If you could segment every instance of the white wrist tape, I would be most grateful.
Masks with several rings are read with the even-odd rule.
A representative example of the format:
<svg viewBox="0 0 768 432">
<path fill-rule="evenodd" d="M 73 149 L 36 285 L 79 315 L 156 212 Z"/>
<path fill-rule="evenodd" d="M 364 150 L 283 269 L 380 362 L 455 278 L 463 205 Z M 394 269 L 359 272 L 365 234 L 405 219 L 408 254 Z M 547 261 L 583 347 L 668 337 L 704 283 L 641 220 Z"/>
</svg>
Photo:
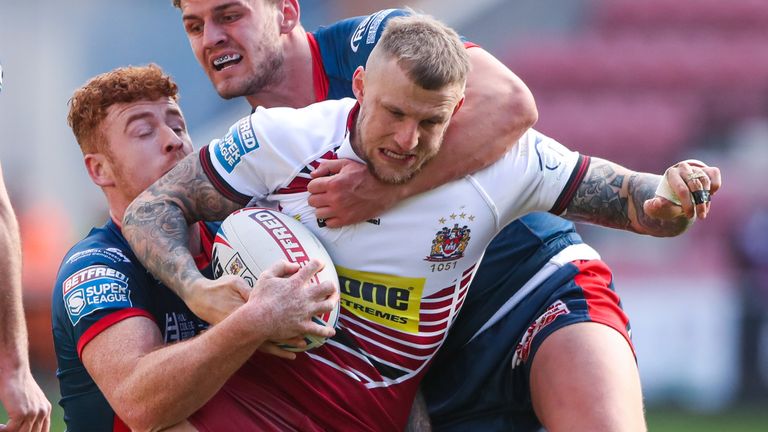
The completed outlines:
<svg viewBox="0 0 768 432">
<path fill-rule="evenodd" d="M 655 192 L 655 195 L 662 197 L 666 199 L 679 206 L 681 206 L 681 201 L 677 195 L 672 189 L 667 179 L 667 173 L 666 170 Z"/>
<path fill-rule="evenodd" d="M 654 195 L 662 197 L 670 201 L 679 206 L 681 205 L 681 201 L 677 195 L 672 189 L 667 180 L 667 170 L 662 177 L 661 181 L 657 187 Z M 708 165 L 701 161 L 694 159 L 690 159 L 680 162 L 681 163 L 686 163 L 692 166 L 699 167 L 707 167 Z M 677 166 L 679 163 L 674 165 Z"/>
</svg>

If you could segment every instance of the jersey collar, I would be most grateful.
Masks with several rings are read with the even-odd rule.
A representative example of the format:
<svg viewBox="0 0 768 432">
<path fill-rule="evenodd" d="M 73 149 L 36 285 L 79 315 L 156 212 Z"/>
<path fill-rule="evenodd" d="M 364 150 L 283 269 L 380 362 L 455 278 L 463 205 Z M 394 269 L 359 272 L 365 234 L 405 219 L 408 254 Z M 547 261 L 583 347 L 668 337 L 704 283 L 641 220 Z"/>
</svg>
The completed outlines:
<svg viewBox="0 0 768 432">
<path fill-rule="evenodd" d="M 307 38 L 312 58 L 313 74 L 313 85 L 315 94 L 316 102 L 324 101 L 328 98 L 329 88 L 329 81 L 322 62 L 322 57 L 318 43 L 313 34 L 307 31 Z"/>
</svg>

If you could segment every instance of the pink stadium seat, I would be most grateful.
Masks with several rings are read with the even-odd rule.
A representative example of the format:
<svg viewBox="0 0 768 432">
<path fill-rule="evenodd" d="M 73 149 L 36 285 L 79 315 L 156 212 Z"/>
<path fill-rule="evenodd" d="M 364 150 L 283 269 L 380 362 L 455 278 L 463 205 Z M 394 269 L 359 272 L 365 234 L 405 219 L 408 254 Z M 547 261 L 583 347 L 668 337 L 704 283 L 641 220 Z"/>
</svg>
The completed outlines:
<svg viewBox="0 0 768 432">
<path fill-rule="evenodd" d="M 697 134 L 699 117 L 696 104 L 691 99 L 654 94 L 629 96 L 612 93 L 595 95 L 571 94 L 540 94 L 537 100 L 541 119 L 535 128 L 560 141 L 570 148 L 591 155 L 606 158 L 635 169 L 654 171 L 658 172 L 681 157 L 685 148 Z"/>
<path fill-rule="evenodd" d="M 737 32 L 748 30 L 758 30 L 764 33 L 768 32 L 768 8 L 764 0 L 671 0 L 595 0 L 593 6 L 596 26 L 604 31 L 627 30 L 631 28 L 657 31 L 661 29 L 706 30 Z"/>
<path fill-rule="evenodd" d="M 704 103 L 707 116 L 727 122 L 756 115 L 766 115 L 768 76 L 768 39 L 759 33 L 745 33 L 724 37 L 710 32 L 688 33 L 660 33 L 655 35 L 624 33 L 610 37 L 592 34 L 572 40 L 551 41 L 520 51 L 509 64 L 528 84 L 535 94 L 543 92 L 579 92 L 587 94 L 595 92 L 633 93 L 650 91 L 683 93 Z"/>
</svg>

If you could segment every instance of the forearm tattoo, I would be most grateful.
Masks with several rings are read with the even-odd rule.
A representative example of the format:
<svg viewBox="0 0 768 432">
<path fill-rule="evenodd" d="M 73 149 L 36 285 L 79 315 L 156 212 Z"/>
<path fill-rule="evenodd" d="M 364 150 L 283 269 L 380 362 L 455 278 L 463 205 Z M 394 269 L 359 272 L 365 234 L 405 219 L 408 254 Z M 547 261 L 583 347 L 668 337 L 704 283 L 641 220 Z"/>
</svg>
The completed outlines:
<svg viewBox="0 0 768 432">
<path fill-rule="evenodd" d="M 612 165 L 593 157 L 588 171 L 567 209 L 567 217 L 572 220 L 590 223 L 620 229 L 631 230 L 631 222 L 629 218 L 628 200 L 626 194 L 621 194 L 625 178 L 625 175 L 617 173 Z"/>
<path fill-rule="evenodd" d="M 646 200 L 653 198 L 660 179 L 658 175 L 634 172 L 612 163 L 598 158 L 593 158 L 588 172 L 578 189 L 566 212 L 566 217 L 571 220 L 585 222 L 618 229 L 659 236 L 671 236 L 683 232 L 689 223 L 684 217 L 671 220 L 662 220 L 651 217 L 645 213 L 643 205 Z"/>
<path fill-rule="evenodd" d="M 213 186 L 203 171 L 196 154 L 193 153 L 177 164 L 178 165 L 141 194 L 127 209 L 123 221 L 122 231 L 136 255 L 145 267 L 157 278 L 183 298 L 187 286 L 201 275 L 188 248 L 189 242 L 189 224 L 199 220 L 221 220 L 240 206 L 221 195 Z"/>
</svg>

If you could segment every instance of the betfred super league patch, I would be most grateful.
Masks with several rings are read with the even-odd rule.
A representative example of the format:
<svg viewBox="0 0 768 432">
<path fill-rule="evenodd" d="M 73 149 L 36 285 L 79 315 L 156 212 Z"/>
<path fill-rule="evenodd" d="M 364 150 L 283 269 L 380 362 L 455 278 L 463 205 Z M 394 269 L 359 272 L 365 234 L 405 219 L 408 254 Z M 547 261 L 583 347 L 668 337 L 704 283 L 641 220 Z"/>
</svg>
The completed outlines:
<svg viewBox="0 0 768 432">
<path fill-rule="evenodd" d="M 119 309 L 132 307 L 128 285 L 128 278 L 123 273 L 104 265 L 93 265 L 78 271 L 65 279 L 62 286 L 63 299 L 70 321 L 74 327 L 83 317 L 99 310 L 110 309 Z"/>
<path fill-rule="evenodd" d="M 230 174 L 245 155 L 250 152 L 259 148 L 259 144 L 254 132 L 252 123 L 250 117 L 246 117 L 231 127 L 226 136 L 213 144 L 214 154 L 225 170 Z"/>
</svg>

